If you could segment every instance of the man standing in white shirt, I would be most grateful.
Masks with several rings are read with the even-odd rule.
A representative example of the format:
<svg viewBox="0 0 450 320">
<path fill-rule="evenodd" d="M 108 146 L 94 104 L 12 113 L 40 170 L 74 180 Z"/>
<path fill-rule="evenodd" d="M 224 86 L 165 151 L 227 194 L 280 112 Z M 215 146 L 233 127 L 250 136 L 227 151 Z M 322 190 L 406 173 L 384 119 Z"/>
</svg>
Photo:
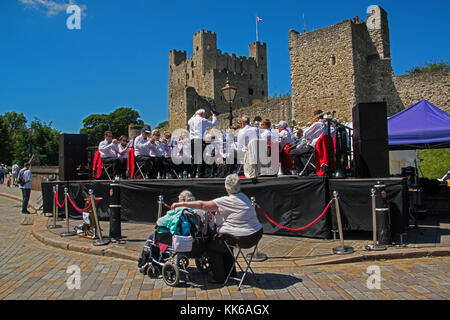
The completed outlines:
<svg viewBox="0 0 450 320">
<path fill-rule="evenodd" d="M 200 178 L 204 177 L 205 165 L 204 167 L 203 153 L 206 146 L 204 140 L 205 133 L 208 128 L 213 127 L 217 125 L 217 119 L 214 113 L 213 115 L 213 119 L 210 121 L 206 119 L 206 111 L 203 109 L 199 109 L 191 118 L 188 122 L 190 132 L 191 150 L 192 159 L 193 167 L 192 174 Z"/>
<path fill-rule="evenodd" d="M 30 214 L 30 212 L 26 209 L 28 209 L 28 205 L 31 193 L 32 174 L 30 170 L 30 162 L 29 164 L 28 162 L 24 164 L 24 168 L 20 170 L 18 177 L 19 181 L 19 186 L 22 191 L 22 199 L 23 197 L 22 206 L 22 214 Z"/>
<path fill-rule="evenodd" d="M 238 163 L 242 163 L 249 144 L 251 140 L 258 139 L 258 132 L 257 128 L 250 126 L 250 118 L 246 115 L 244 115 L 241 119 L 242 130 L 239 130 L 237 142 L 237 151 Z"/>
<path fill-rule="evenodd" d="M 134 146 L 135 150 L 134 153 L 136 162 L 145 162 L 144 167 L 147 174 L 151 174 L 153 165 L 150 155 L 150 150 L 151 142 L 148 136 L 151 132 L 149 127 L 143 127 L 141 130 L 141 135 L 137 136 L 134 140 Z"/>
<path fill-rule="evenodd" d="M 105 139 L 99 143 L 98 149 L 103 163 L 106 164 L 113 164 L 113 176 L 119 176 L 120 172 L 120 161 L 118 157 L 119 156 L 118 151 L 118 143 L 117 139 L 113 139 L 112 131 L 106 131 L 104 135 Z"/>
</svg>

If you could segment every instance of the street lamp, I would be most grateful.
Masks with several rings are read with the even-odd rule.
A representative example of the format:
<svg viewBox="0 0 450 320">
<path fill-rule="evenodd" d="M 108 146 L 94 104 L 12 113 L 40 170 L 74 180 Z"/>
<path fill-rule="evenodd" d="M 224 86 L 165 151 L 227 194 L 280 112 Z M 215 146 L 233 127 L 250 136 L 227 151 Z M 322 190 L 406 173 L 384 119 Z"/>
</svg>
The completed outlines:
<svg viewBox="0 0 450 320">
<path fill-rule="evenodd" d="M 233 116 L 232 113 L 232 104 L 234 100 L 237 90 L 238 89 L 230 85 L 230 81 L 228 77 L 226 83 L 225 87 L 221 88 L 221 90 L 225 98 L 225 99 L 229 104 L 229 122 L 230 128 L 232 125 Z"/>
</svg>

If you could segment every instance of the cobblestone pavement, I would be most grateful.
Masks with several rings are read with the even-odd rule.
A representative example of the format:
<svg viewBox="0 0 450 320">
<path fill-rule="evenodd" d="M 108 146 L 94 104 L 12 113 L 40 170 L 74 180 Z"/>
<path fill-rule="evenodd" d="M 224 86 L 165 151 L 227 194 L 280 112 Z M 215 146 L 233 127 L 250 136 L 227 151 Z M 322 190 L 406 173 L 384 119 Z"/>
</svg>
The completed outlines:
<svg viewBox="0 0 450 320">
<path fill-rule="evenodd" d="M 249 280 L 239 292 L 235 283 L 223 287 L 206 283 L 206 276 L 191 268 L 192 282 L 180 282 L 179 287 L 174 288 L 166 286 L 162 279 L 152 279 L 139 273 L 136 263 L 126 260 L 92 255 L 68 251 L 47 246 L 36 240 L 31 234 L 31 226 L 20 225 L 23 218 L 17 211 L 18 202 L 0 197 L 0 299 L 39 299 L 50 300 L 73 299 L 115 299 L 198 300 L 245 299 L 290 300 L 294 299 L 323 300 L 338 299 L 342 300 L 393 299 L 437 299 L 446 300 L 450 298 L 450 257 L 442 257 L 376 261 L 348 264 L 302 267 L 255 268 L 255 272 L 259 275 L 259 284 Z M 72 274 L 66 272 L 72 265 L 79 266 L 81 273 L 80 289 L 69 290 L 67 283 Z M 375 273 L 370 276 L 368 271 L 374 270 L 372 266 L 380 267 L 380 289 L 368 289 L 367 282 L 376 288 Z"/>
</svg>

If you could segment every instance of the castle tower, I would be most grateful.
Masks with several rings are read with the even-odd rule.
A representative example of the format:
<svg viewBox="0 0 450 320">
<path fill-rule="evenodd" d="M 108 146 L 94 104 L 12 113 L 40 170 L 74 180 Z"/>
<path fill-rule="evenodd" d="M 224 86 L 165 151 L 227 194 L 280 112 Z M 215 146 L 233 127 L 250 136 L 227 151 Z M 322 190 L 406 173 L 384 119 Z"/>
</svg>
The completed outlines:
<svg viewBox="0 0 450 320">
<path fill-rule="evenodd" d="M 387 13 L 384 9 L 377 5 L 373 5 L 367 9 L 368 15 L 366 23 L 367 28 L 370 36 L 378 52 L 381 59 L 390 58 L 390 46 L 389 31 L 388 24 Z"/>
<path fill-rule="evenodd" d="M 358 19 L 346 20 L 333 26 L 301 34 L 291 29 L 289 36 L 289 44 L 291 67 L 292 104 L 292 119 L 302 122 L 310 120 L 314 109 L 320 109 L 325 112 L 336 111 L 339 119 L 346 121 L 352 121 L 352 109 L 357 103 L 386 101 L 389 115 L 395 109 L 396 101 L 392 79 L 393 73 L 391 65 L 388 21 L 386 11 L 379 6 L 372 6 L 367 9 L 368 15 L 366 24 Z"/>
<path fill-rule="evenodd" d="M 267 54 L 265 43 L 256 42 L 249 44 L 249 57 L 238 57 L 234 54 L 223 53 L 217 49 L 217 37 L 214 32 L 202 30 L 193 35 L 193 53 L 192 57 L 186 57 L 186 51 L 170 50 L 169 55 L 169 77 L 168 92 L 169 122 L 171 130 L 179 128 L 185 128 L 188 120 L 197 109 L 205 108 L 208 117 L 213 109 L 219 113 L 228 112 L 229 108 L 228 104 L 224 99 L 220 89 L 225 86 L 227 77 L 238 90 L 233 105 L 234 109 L 250 106 L 256 99 L 263 101 L 268 95 Z"/>
<path fill-rule="evenodd" d="M 217 42 L 216 33 L 209 31 L 205 31 L 202 29 L 193 35 L 193 60 L 195 68 L 202 74 L 204 74 L 208 71 L 216 68 Z"/>
</svg>

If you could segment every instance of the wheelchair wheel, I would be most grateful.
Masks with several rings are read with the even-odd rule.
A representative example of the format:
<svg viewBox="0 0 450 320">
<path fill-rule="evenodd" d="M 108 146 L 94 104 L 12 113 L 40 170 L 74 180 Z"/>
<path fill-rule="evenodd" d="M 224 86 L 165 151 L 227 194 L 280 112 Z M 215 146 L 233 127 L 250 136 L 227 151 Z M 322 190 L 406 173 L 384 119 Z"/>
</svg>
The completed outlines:
<svg viewBox="0 0 450 320">
<path fill-rule="evenodd" d="M 158 278 L 161 273 L 161 272 L 158 266 L 152 265 L 154 264 L 149 264 L 148 268 L 147 269 L 147 275 L 151 278 Z"/>
<path fill-rule="evenodd" d="M 149 256 L 148 252 L 147 252 L 144 250 L 142 250 L 139 257 L 138 262 L 138 267 L 140 268 L 145 265 L 148 260 Z"/>
<path fill-rule="evenodd" d="M 178 266 L 170 262 L 167 262 L 163 265 L 162 272 L 163 279 L 168 286 L 177 286 L 179 282 L 180 278 L 180 275 Z"/>
<path fill-rule="evenodd" d="M 208 258 L 206 255 L 202 255 L 200 258 L 196 258 L 195 261 L 196 266 L 201 273 L 208 273 L 209 271 L 209 263 Z"/>
<path fill-rule="evenodd" d="M 179 256 L 177 262 L 178 267 L 181 269 L 183 269 L 183 264 L 185 269 L 186 268 L 189 266 L 189 259 L 185 256 Z"/>
</svg>

